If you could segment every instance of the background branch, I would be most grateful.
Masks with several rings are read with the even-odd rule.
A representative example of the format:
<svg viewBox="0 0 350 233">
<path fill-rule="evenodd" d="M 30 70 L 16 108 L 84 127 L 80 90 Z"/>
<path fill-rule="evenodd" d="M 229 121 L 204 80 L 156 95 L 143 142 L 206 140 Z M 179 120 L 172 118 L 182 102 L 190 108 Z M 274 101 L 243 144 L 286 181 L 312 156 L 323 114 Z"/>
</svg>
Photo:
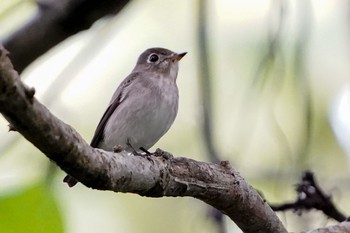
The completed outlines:
<svg viewBox="0 0 350 233">
<path fill-rule="evenodd" d="M 198 65 L 199 89 L 200 93 L 201 107 L 203 119 L 202 120 L 201 125 L 203 140 L 203 145 L 205 149 L 207 157 L 213 162 L 219 162 L 220 160 L 214 143 L 213 136 L 213 128 L 212 117 L 213 109 L 212 86 L 212 82 L 211 67 L 208 59 L 209 55 L 208 47 L 207 24 L 207 10 L 208 0 L 198 0 L 198 18 L 197 22 L 198 38 L 198 59 L 199 57 Z"/>
<path fill-rule="evenodd" d="M 13 64 L 17 71 L 21 73 L 29 64 L 41 55 L 60 42 L 80 31 L 87 29 L 97 20 L 109 14 L 114 14 L 120 11 L 129 1 L 127 0 L 64 0 L 57 1 L 51 0 L 41 0 L 37 1 L 38 8 L 36 14 L 21 28 L 14 33 L 3 40 L 4 46 L 11 52 L 10 56 Z"/>
<path fill-rule="evenodd" d="M 297 200 L 291 203 L 286 203 L 279 205 L 270 205 L 272 209 L 276 211 L 280 211 L 293 210 L 301 214 L 303 210 L 309 210 L 314 209 L 322 211 L 325 215 L 336 220 L 340 222 L 344 221 L 348 218 L 338 210 L 332 201 L 331 196 L 326 195 L 324 191 L 321 188 L 316 181 L 312 172 L 306 171 L 303 175 L 301 181 L 296 186 L 297 196 Z"/>
<path fill-rule="evenodd" d="M 198 42 L 198 74 L 200 98 L 199 99 L 203 118 L 201 124 L 201 132 L 204 150 L 207 157 L 211 162 L 218 163 L 220 160 L 217 149 L 215 145 L 213 134 L 213 111 L 212 78 L 212 72 L 211 65 L 209 61 L 209 56 L 210 52 L 208 50 L 209 45 L 208 40 L 208 7 L 209 1 L 205 0 L 198 0 L 197 3 L 198 14 L 196 23 Z M 224 218 L 221 212 L 215 209 L 209 209 L 209 215 L 214 221 L 218 227 L 218 233 L 226 233 Z"/>
</svg>

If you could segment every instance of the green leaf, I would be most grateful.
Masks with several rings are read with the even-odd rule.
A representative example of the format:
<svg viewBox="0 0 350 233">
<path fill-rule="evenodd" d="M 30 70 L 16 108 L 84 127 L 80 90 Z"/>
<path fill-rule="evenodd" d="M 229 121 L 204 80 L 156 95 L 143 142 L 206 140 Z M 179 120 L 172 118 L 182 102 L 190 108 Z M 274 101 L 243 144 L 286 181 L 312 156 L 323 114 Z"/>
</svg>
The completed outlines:
<svg viewBox="0 0 350 233">
<path fill-rule="evenodd" d="M 15 233 L 19 232 L 34 233 L 48 232 L 53 233 L 63 233 L 63 228 L 62 221 L 56 202 L 52 193 L 46 185 L 42 183 L 42 184 L 33 186 L 24 190 L 15 193 L 11 195 L 1 196 L 0 199 L 0 232 L 5 233 Z"/>
</svg>

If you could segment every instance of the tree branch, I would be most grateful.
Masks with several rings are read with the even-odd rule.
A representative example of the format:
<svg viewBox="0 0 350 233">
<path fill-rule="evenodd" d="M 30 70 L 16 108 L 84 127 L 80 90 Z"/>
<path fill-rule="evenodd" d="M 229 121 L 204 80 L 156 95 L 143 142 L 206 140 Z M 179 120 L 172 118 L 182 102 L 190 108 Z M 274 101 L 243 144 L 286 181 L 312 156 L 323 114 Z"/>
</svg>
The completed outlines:
<svg viewBox="0 0 350 233">
<path fill-rule="evenodd" d="M 0 111 L 13 127 L 40 150 L 63 170 L 70 174 L 86 186 L 96 189 L 120 192 L 130 192 L 149 197 L 176 196 L 190 196 L 203 201 L 216 208 L 228 216 L 245 232 L 273 232 L 280 233 L 287 232 L 276 215 L 252 187 L 248 185 L 238 172 L 233 169 L 228 162 L 222 162 L 218 164 L 201 162 L 182 157 L 170 158 L 163 156 L 151 156 L 145 157 L 128 155 L 124 152 L 118 153 L 108 152 L 90 147 L 75 130 L 54 116 L 39 102 L 33 96 L 33 89 L 26 87 L 21 81 L 17 73 L 13 68 L 7 56 L 7 51 L 0 47 Z"/>
<path fill-rule="evenodd" d="M 22 72 L 24 68 L 41 55 L 57 44 L 70 36 L 88 28 L 97 20 L 109 14 L 114 14 L 121 10 L 130 0 L 62 0 L 58 1 L 52 0 L 37 0 L 38 10 L 32 19 L 21 28 L 3 41 L 4 46 L 11 52 L 10 57 L 17 71 Z"/>
<path fill-rule="evenodd" d="M 315 230 L 308 231 L 307 233 L 350 233 L 350 222 L 342 222 L 342 223 L 335 225 L 322 228 L 315 229 Z"/>
<path fill-rule="evenodd" d="M 290 203 L 286 203 L 279 205 L 270 205 L 274 211 L 284 211 L 292 209 L 293 210 L 302 213 L 303 210 L 307 210 L 314 209 L 322 211 L 325 215 L 336 220 L 340 222 L 344 221 L 348 218 L 338 210 L 332 200 L 331 196 L 325 194 L 325 193 L 321 188 L 316 181 L 312 172 L 306 171 L 303 175 L 301 181 L 296 186 L 297 198 L 294 202 Z"/>
</svg>

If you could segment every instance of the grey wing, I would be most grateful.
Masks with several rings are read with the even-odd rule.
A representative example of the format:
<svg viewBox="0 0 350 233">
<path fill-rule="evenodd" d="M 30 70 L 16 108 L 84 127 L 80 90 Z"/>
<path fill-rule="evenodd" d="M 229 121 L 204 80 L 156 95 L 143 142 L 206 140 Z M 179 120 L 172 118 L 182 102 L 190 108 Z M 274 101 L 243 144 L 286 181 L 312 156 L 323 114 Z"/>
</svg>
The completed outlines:
<svg viewBox="0 0 350 233">
<path fill-rule="evenodd" d="M 109 119 L 118 106 L 123 102 L 127 95 L 128 94 L 124 91 L 126 87 L 130 85 L 132 82 L 139 75 L 136 73 L 132 73 L 126 78 L 124 80 L 113 95 L 109 105 L 107 109 L 104 113 L 96 129 L 93 137 L 90 144 L 93 147 L 98 147 L 98 145 L 101 141 L 103 139 L 104 129 Z"/>
</svg>

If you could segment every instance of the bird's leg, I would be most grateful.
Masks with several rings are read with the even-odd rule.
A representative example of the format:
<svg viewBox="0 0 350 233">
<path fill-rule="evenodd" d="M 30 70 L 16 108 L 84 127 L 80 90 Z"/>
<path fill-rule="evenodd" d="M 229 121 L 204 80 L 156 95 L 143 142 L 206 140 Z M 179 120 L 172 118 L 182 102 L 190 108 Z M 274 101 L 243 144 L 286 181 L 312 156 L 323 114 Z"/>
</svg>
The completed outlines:
<svg viewBox="0 0 350 233">
<path fill-rule="evenodd" d="M 126 143 L 128 147 L 130 147 L 132 150 L 134 155 L 136 156 L 140 156 L 145 157 L 146 155 L 139 152 L 131 145 L 130 140 L 129 138 L 128 138 Z M 139 149 L 146 153 L 147 152 L 143 151 L 141 148 Z"/>
<path fill-rule="evenodd" d="M 147 155 L 152 155 L 152 153 L 148 151 L 148 150 L 143 147 L 138 148 L 142 151 Z"/>
</svg>

